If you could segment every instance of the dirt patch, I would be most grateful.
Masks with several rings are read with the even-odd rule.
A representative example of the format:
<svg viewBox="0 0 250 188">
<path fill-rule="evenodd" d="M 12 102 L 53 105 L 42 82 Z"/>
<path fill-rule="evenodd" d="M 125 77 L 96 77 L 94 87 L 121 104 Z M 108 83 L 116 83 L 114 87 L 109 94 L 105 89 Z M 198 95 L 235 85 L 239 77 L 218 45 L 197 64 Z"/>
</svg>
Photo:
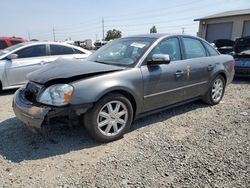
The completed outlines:
<svg viewBox="0 0 250 188">
<path fill-rule="evenodd" d="M 223 100 L 219 105 L 209 106 L 199 102 L 192 103 L 172 109 L 133 122 L 133 130 L 125 135 L 123 139 L 107 144 L 101 144 L 93 141 L 82 127 L 68 128 L 55 127 L 45 136 L 34 134 L 15 118 L 11 106 L 13 91 L 3 92 L 0 97 L 0 187 L 248 187 L 250 183 L 250 161 L 249 157 L 250 149 L 250 80 L 239 80 L 228 86 Z"/>
</svg>

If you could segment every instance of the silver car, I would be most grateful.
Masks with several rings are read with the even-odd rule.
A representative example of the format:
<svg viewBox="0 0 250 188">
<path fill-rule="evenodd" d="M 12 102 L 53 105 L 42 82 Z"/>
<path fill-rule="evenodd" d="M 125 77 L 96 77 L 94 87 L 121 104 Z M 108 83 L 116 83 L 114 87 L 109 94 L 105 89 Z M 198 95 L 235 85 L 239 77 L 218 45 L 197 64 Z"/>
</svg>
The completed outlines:
<svg viewBox="0 0 250 188">
<path fill-rule="evenodd" d="M 23 43 L 12 46 L 0 52 L 0 90 L 3 89 L 3 90 L 7 89 L 18 88 L 25 84 L 27 82 L 26 75 L 31 72 L 43 67 L 48 63 L 55 61 L 57 58 L 61 57 L 71 59 L 83 59 L 89 56 L 91 52 L 87 50 L 71 45 L 55 42 L 26 42 L 28 43 Z"/>
<path fill-rule="evenodd" d="M 13 104 L 13 108 L 17 118 L 24 122 L 27 126 L 39 129 L 40 127 L 53 126 L 53 122 L 60 121 L 64 118 L 70 123 L 83 118 L 85 127 L 95 139 L 106 142 L 115 140 L 121 138 L 130 128 L 132 121 L 137 118 L 168 108 L 201 99 L 211 105 L 218 104 L 222 99 L 226 86 L 231 83 L 234 76 L 234 60 L 232 56 L 228 55 L 222 55 L 217 51 L 208 43 L 202 39 L 195 37 L 184 35 L 172 35 L 157 34 L 153 35 L 143 35 L 124 38 L 112 41 L 104 46 L 87 58 L 87 61 L 78 62 L 70 60 L 60 60 L 28 75 L 29 83 L 15 93 Z"/>
</svg>

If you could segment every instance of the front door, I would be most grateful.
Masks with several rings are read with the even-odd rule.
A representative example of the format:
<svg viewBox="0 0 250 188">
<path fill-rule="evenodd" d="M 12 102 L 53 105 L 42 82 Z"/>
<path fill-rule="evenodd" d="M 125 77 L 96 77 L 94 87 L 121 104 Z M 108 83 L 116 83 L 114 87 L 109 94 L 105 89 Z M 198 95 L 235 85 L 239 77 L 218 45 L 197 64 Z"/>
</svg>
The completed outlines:
<svg viewBox="0 0 250 188">
<path fill-rule="evenodd" d="M 148 111 L 169 105 L 176 103 L 182 100 L 185 95 L 185 87 L 188 83 L 187 82 L 187 63 L 185 60 L 181 60 L 181 55 L 179 39 L 174 37 L 175 38 L 171 38 L 165 39 L 158 44 L 152 51 L 149 55 L 147 59 L 151 58 L 153 54 L 169 54 L 171 61 L 169 64 L 153 65 L 142 65 L 141 69 L 143 77 L 144 87 L 144 103 L 143 110 L 144 112 Z"/>
<path fill-rule="evenodd" d="M 26 83 L 27 82 L 27 78 L 26 77 L 28 73 L 32 72 L 41 68 L 43 64 L 47 61 L 46 52 L 46 46 L 44 45 L 33 45 L 35 46 L 30 46 L 19 50 L 15 52 L 13 52 L 19 56 L 17 57 L 19 58 L 6 61 L 5 72 L 6 70 L 7 81 L 9 86 L 22 85 Z"/>
</svg>

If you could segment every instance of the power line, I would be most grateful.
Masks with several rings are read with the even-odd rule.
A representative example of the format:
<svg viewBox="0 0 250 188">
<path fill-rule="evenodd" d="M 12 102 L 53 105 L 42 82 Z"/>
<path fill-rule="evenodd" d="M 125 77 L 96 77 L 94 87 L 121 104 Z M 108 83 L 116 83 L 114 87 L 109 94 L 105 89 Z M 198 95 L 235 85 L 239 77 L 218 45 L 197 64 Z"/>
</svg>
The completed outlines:
<svg viewBox="0 0 250 188">
<path fill-rule="evenodd" d="M 56 41 L 55 38 L 55 30 L 53 26 L 53 37 L 54 41 Z"/>
<path fill-rule="evenodd" d="M 144 18 L 154 19 L 158 17 L 162 17 L 163 15 L 164 14 L 165 14 L 164 16 L 169 15 L 173 13 L 174 13 L 178 12 L 174 9 L 172 7 L 171 9 L 166 11 L 166 9 L 165 8 L 163 12 L 160 11 L 152 12 L 147 13 L 147 15 L 139 16 L 138 17 L 139 14 L 136 15 L 138 16 L 129 17 L 128 17 L 121 19 L 116 17 L 112 19 L 108 19 L 105 21 L 109 22 L 113 22 L 128 21 L 140 19 L 146 19 Z M 197 7 L 193 7 L 193 9 L 188 8 L 190 7 L 183 9 L 178 9 L 179 12 L 189 12 L 189 11 L 193 12 L 197 10 L 198 11 L 200 11 L 200 7 L 201 8 L 205 7 L 206 8 L 209 4 L 205 5 L 200 5 Z"/>
<path fill-rule="evenodd" d="M 132 15 L 137 15 L 146 13 L 159 11 L 162 10 L 166 10 L 166 8 L 162 8 L 158 9 L 154 9 L 142 11 L 140 11 L 133 13 L 118 15 L 114 16 L 117 18 L 126 17 Z M 180 7 L 196 3 L 197 2 L 202 2 L 199 0 L 195 0 L 190 2 L 182 4 L 181 4 L 174 6 L 169 7 L 170 9 L 171 7 L 171 9 Z M 105 18 L 113 18 L 113 16 L 105 16 Z"/>
</svg>

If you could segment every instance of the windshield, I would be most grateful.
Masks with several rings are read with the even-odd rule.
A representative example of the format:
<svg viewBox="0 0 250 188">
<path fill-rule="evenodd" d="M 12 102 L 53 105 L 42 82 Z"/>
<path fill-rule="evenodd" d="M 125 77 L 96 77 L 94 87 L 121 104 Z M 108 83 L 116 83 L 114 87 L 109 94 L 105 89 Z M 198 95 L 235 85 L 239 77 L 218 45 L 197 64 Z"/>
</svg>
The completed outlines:
<svg viewBox="0 0 250 188">
<path fill-rule="evenodd" d="M 238 53 L 245 51 L 250 50 L 250 37 L 247 37 L 243 38 L 237 39 L 234 47 L 235 48 L 235 52 Z"/>
<path fill-rule="evenodd" d="M 108 64 L 112 65 L 129 66 L 130 66 L 137 62 L 137 61 L 143 54 L 146 50 L 152 43 L 156 39 L 150 38 L 145 38 L 141 37 L 135 38 L 136 37 L 130 38 L 118 39 L 111 42 L 101 48 L 89 57 L 88 60 L 96 62 Z"/>
<path fill-rule="evenodd" d="M 0 56 L 1 56 L 14 50 L 24 45 L 26 43 L 20 43 L 15 45 L 14 45 L 7 48 L 5 48 L 5 49 L 0 51 Z"/>
</svg>

